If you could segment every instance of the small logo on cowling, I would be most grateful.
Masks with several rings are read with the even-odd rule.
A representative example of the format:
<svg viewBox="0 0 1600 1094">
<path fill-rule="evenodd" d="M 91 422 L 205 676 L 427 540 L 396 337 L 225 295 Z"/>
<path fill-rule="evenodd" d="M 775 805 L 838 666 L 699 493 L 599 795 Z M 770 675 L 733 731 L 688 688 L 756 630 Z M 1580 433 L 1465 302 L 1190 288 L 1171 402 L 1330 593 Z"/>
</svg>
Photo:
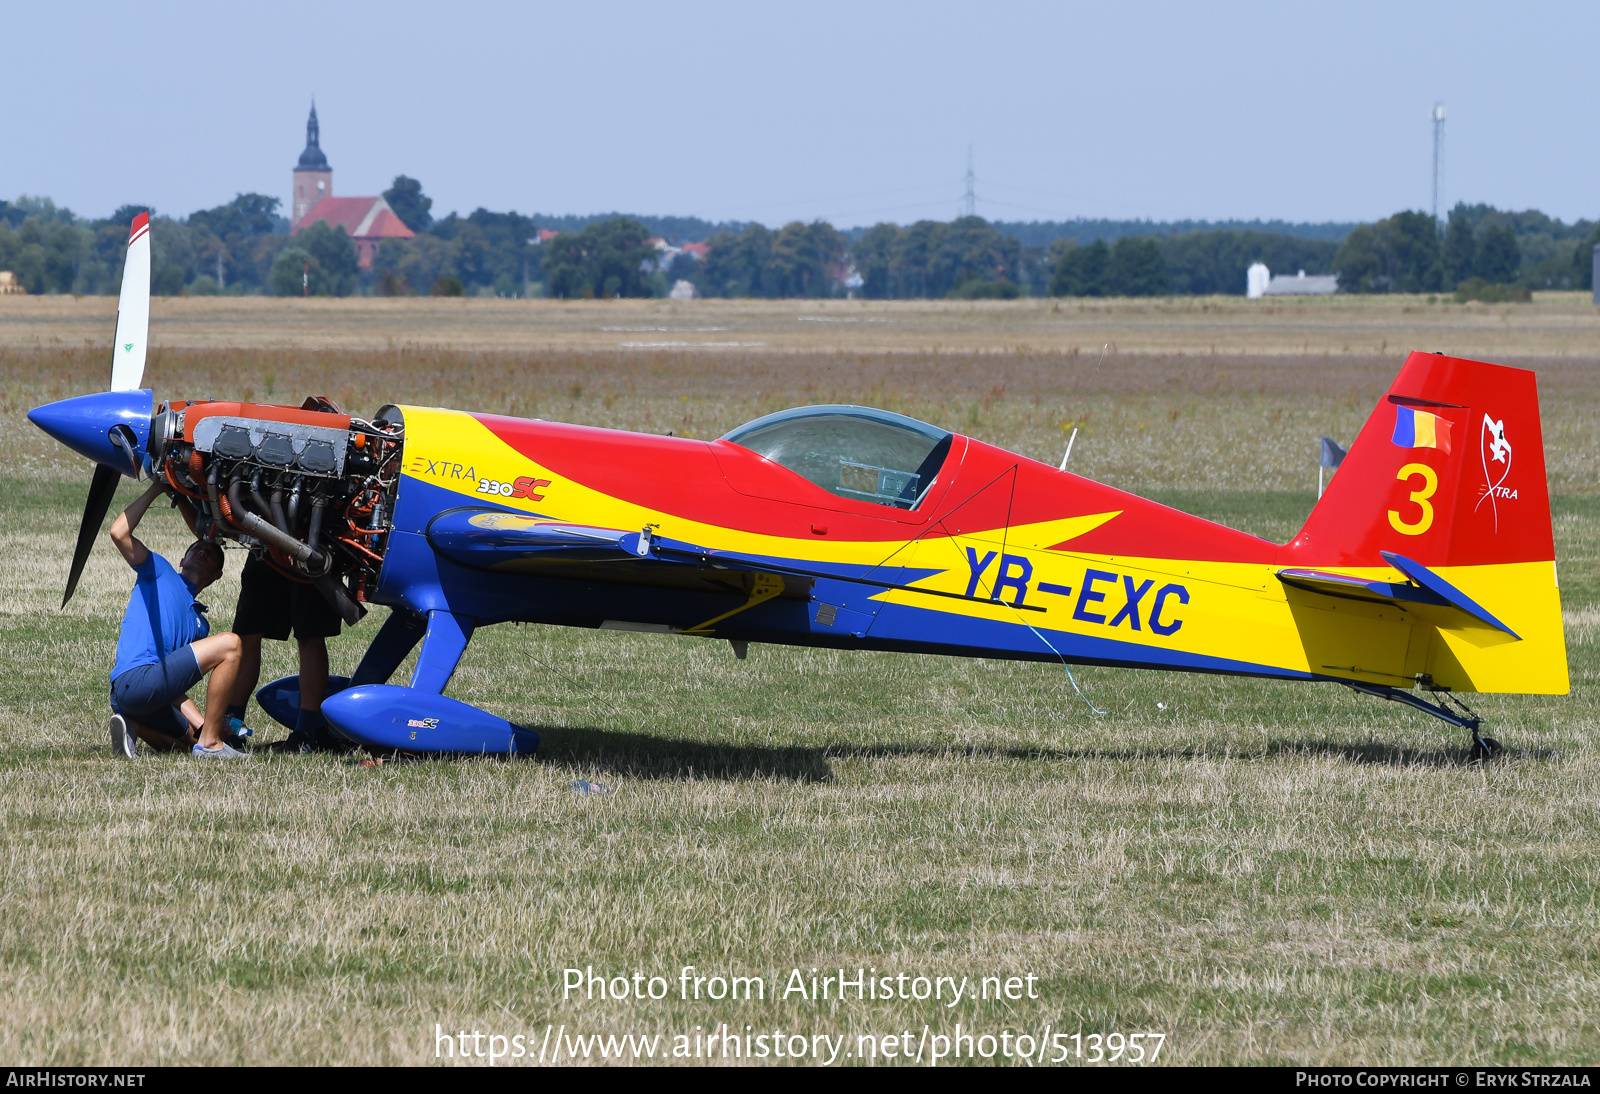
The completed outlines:
<svg viewBox="0 0 1600 1094">
<path fill-rule="evenodd" d="M 417 728 L 435 729 L 438 725 L 439 718 L 425 718 L 421 719 L 409 719 L 407 723 L 408 727 Z"/>
<path fill-rule="evenodd" d="M 1503 419 L 1495 420 L 1485 413 L 1480 433 L 1480 457 L 1485 477 L 1484 491 L 1475 506 L 1475 511 L 1480 508 L 1484 500 L 1489 500 L 1495 524 L 1495 531 L 1498 532 L 1497 499 L 1516 500 L 1517 490 L 1507 488 L 1504 484 L 1511 468 L 1513 449 L 1507 438 Z"/>
</svg>

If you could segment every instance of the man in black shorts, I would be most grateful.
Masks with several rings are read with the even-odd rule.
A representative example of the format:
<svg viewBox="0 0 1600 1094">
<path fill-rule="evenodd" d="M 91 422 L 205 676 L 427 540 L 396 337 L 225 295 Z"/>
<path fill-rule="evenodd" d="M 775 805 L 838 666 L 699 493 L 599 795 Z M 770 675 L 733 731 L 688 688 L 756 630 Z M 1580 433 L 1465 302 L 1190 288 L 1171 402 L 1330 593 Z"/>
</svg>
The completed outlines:
<svg viewBox="0 0 1600 1094">
<path fill-rule="evenodd" d="M 325 748 L 337 748 L 340 742 L 332 736 L 320 711 L 330 671 L 326 638 L 339 635 L 342 621 L 338 612 L 312 585 L 289 579 L 253 550 L 241 573 L 241 590 L 232 626 L 242 645 L 240 667 L 228 714 L 233 731 L 238 732 L 250 697 L 259 682 L 262 638 L 285 641 L 292 630 L 298 646 L 300 707 L 295 727 L 288 738 L 273 747 L 281 751 L 310 752 Z"/>
</svg>

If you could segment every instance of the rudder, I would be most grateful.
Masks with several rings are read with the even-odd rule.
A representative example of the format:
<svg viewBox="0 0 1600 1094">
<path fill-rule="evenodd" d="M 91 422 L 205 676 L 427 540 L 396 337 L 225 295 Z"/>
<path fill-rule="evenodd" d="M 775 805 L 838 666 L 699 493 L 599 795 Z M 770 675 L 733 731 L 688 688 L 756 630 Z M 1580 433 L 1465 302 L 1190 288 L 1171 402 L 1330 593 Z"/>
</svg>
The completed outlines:
<svg viewBox="0 0 1600 1094">
<path fill-rule="evenodd" d="M 1427 353 L 1412 353 L 1376 410 L 1371 414 L 1331 483 L 1300 531 L 1278 556 L 1295 567 L 1359 569 L 1362 577 L 1406 584 L 1434 584 L 1471 602 L 1503 625 L 1486 628 L 1468 612 L 1404 607 L 1416 621 L 1405 663 L 1379 665 L 1381 679 L 1419 678 L 1456 691 L 1565 694 L 1569 686 L 1535 373 L 1531 371 Z"/>
<path fill-rule="evenodd" d="M 1325 493 L 1288 549 L 1299 558 L 1322 565 L 1383 566 L 1383 550 L 1403 555 L 1429 566 L 1470 566 L 1555 560 L 1535 375 L 1532 371 L 1427 353 L 1412 353 L 1377 409 L 1367 421 Z"/>
</svg>

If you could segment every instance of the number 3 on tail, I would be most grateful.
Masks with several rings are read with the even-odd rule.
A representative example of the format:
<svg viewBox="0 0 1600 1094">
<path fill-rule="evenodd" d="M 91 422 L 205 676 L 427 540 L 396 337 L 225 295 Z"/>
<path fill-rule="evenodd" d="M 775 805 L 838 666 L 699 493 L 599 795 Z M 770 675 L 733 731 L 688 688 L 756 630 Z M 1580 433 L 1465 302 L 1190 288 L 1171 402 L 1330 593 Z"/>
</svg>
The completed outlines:
<svg viewBox="0 0 1600 1094">
<path fill-rule="evenodd" d="M 1399 513 L 1391 508 L 1387 514 L 1391 526 L 1398 532 L 1405 535 L 1422 535 L 1432 526 L 1435 511 L 1429 500 L 1437 491 L 1438 481 L 1436 471 L 1427 465 L 1419 463 L 1408 463 L 1400 469 L 1396 477 L 1398 481 L 1407 481 L 1417 475 L 1423 479 L 1423 488 L 1411 491 L 1409 501 L 1421 508 L 1420 518 L 1414 523 L 1402 520 Z"/>
</svg>

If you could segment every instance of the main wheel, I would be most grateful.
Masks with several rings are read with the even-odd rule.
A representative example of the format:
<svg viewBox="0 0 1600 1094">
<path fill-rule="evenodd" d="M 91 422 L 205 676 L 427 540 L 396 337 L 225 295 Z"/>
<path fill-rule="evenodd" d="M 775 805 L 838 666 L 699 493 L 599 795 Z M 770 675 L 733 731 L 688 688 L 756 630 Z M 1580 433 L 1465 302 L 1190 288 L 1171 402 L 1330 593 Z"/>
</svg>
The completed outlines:
<svg viewBox="0 0 1600 1094">
<path fill-rule="evenodd" d="M 1503 754 L 1504 749 L 1500 742 L 1493 738 L 1475 736 L 1470 755 L 1473 762 L 1482 762 L 1496 758 Z"/>
</svg>

